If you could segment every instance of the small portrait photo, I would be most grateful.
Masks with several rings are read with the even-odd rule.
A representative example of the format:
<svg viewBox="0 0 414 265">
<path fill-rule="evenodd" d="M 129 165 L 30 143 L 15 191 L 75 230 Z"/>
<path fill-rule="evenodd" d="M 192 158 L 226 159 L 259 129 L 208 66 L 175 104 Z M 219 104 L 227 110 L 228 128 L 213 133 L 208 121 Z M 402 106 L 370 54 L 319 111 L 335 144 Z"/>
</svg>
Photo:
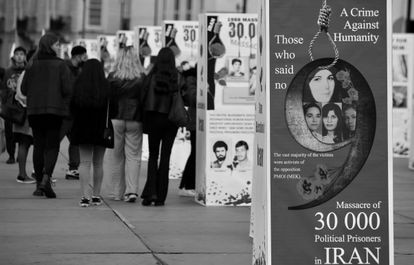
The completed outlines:
<svg viewBox="0 0 414 265">
<path fill-rule="evenodd" d="M 258 67 L 254 66 L 250 68 L 249 89 L 249 95 L 254 96 L 255 94 L 258 83 L 257 76 L 257 68 Z"/>
<path fill-rule="evenodd" d="M 227 81 L 249 81 L 250 74 L 249 57 L 227 57 L 227 61 L 228 71 Z"/>
<path fill-rule="evenodd" d="M 210 167 L 212 169 L 222 171 L 228 170 L 232 168 L 231 159 L 232 152 L 231 147 L 232 149 L 232 144 L 230 140 L 226 139 L 227 140 L 213 140 L 211 143 L 211 150 L 212 152 L 210 156 L 210 162 L 211 160 Z"/>
<path fill-rule="evenodd" d="M 328 144 L 332 144 L 339 143 L 343 141 L 343 132 L 342 128 L 343 124 L 342 107 L 342 103 L 328 103 L 323 105 L 322 110 L 322 142 Z"/>
<path fill-rule="evenodd" d="M 348 140 L 354 136 L 357 128 L 357 106 L 354 104 L 343 104 L 342 106 L 343 116 L 343 120 L 344 124 L 343 129 L 343 136 L 344 140 Z"/>
<path fill-rule="evenodd" d="M 393 82 L 407 82 L 407 55 L 405 54 L 398 54 L 393 56 L 393 68 L 392 66 L 393 72 Z"/>
<path fill-rule="evenodd" d="M 240 171 L 252 169 L 253 165 L 249 148 L 249 144 L 244 140 L 241 140 L 237 141 L 234 147 L 234 155 L 232 163 L 232 169 L 235 170 L 240 170 Z"/>
<path fill-rule="evenodd" d="M 322 139 L 322 108 L 320 103 L 314 102 L 308 102 L 303 104 L 303 108 L 305 120 L 308 128 L 312 134 L 315 138 L 321 141 Z"/>
<path fill-rule="evenodd" d="M 393 86 L 393 93 L 392 91 L 393 97 L 393 108 L 407 108 L 407 87 L 405 86 Z"/>
</svg>

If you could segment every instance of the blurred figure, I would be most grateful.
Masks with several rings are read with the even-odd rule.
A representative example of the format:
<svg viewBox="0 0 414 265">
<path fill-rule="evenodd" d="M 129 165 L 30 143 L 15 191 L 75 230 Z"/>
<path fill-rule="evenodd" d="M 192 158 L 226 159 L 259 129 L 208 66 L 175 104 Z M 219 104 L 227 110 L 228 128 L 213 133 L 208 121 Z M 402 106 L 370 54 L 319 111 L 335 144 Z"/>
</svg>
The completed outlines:
<svg viewBox="0 0 414 265">
<path fill-rule="evenodd" d="M 31 184 L 36 182 L 32 177 L 27 174 L 26 168 L 26 164 L 28 152 L 30 147 L 33 143 L 32 129 L 30 128 L 28 120 L 26 115 L 26 119 L 23 125 L 13 124 L 13 136 L 18 144 L 18 153 L 17 157 L 19 168 L 19 172 L 16 181 L 20 183 L 27 183 Z M 22 94 L 21 89 L 21 84 L 25 74 L 24 70 L 17 81 L 16 93 L 15 98 L 23 107 L 27 108 L 27 98 Z M 28 66 L 31 64 L 30 60 L 36 50 L 30 50 L 27 55 L 27 59 L 29 62 Z"/>
<path fill-rule="evenodd" d="M 62 125 L 60 136 L 60 142 L 66 136 L 69 142 L 68 151 L 69 160 L 68 165 L 68 169 L 65 178 L 68 179 L 79 179 L 79 174 L 78 169 L 80 161 L 79 154 L 79 150 L 78 146 L 74 145 L 71 140 L 71 130 L 73 123 L 73 118 L 71 114 L 70 116 L 64 119 Z M 74 83 L 80 74 L 84 63 L 88 58 L 87 54 L 87 50 L 82 46 L 74 46 L 71 51 L 71 59 L 65 61 L 71 73 L 72 84 Z"/>
<path fill-rule="evenodd" d="M 106 125 L 109 94 L 109 84 L 105 77 L 104 71 L 101 63 L 96 59 L 91 59 L 86 61 L 81 72 L 74 85 L 73 97 L 71 105 L 73 120 L 73 125 L 71 131 L 71 142 L 79 147 L 80 155 L 80 163 L 79 170 L 82 196 L 80 203 L 80 207 L 86 207 L 91 204 L 98 205 L 102 204 L 100 194 L 103 176 L 103 160 L 106 146 L 103 140 L 104 130 Z M 91 178 L 91 166 L 93 173 Z"/>
<path fill-rule="evenodd" d="M 138 196 L 138 178 L 141 166 L 142 140 L 143 129 L 142 120 L 142 107 L 139 100 L 143 86 L 144 70 L 141 64 L 137 53 L 132 46 L 121 48 L 118 53 L 113 72 L 109 74 L 108 79 L 112 90 L 114 94 L 114 104 L 117 109 L 117 114 L 112 120 L 114 131 L 114 141 L 115 139 L 113 154 L 111 158 L 111 167 L 112 171 L 110 176 L 113 187 L 113 195 L 115 200 L 119 200 L 123 199 L 127 202 L 135 202 Z"/>
<path fill-rule="evenodd" d="M 34 143 L 33 160 L 37 187 L 33 195 L 42 195 L 42 191 L 49 198 L 55 198 L 56 195 L 51 186 L 51 179 L 58 155 L 60 140 L 60 132 L 63 118 L 69 116 L 69 105 L 72 92 L 71 78 L 69 69 L 64 61 L 57 57 L 60 46 L 57 36 L 51 33 L 47 33 L 40 38 L 38 52 L 34 57 L 31 66 L 27 68 L 22 83 L 21 91 L 23 95 L 27 96 L 27 112 L 29 123 L 32 129 Z"/>
<path fill-rule="evenodd" d="M 196 67 L 192 68 L 185 60 L 182 64 L 182 77 L 183 83 L 181 89 L 185 105 L 188 107 L 188 112 L 191 120 L 190 121 L 186 128 L 190 133 L 191 150 L 190 155 L 187 161 L 184 169 L 183 174 L 179 187 L 179 195 L 184 196 L 195 197 L 195 191 L 196 159 L 196 118 L 197 98 L 196 100 L 197 92 L 197 71 Z"/>
<path fill-rule="evenodd" d="M 164 47 L 159 52 L 154 66 L 150 73 L 149 87 L 147 87 L 144 105 L 144 123 L 145 131 L 148 132 L 149 150 L 149 159 L 148 163 L 147 180 L 141 197 L 143 200 L 141 205 L 148 206 L 153 203 L 157 206 L 163 206 L 168 192 L 170 154 L 178 128 L 177 126 L 168 120 L 168 114 L 171 106 L 172 98 L 172 94 L 178 91 L 178 72 L 175 66 L 175 58 L 174 54 L 170 48 Z M 161 153 L 159 159 L 160 145 L 161 143 Z"/>
<path fill-rule="evenodd" d="M 22 47 L 18 47 L 14 49 L 10 67 L 6 69 L 3 82 L 1 94 L 2 102 L 4 102 L 10 97 L 14 97 L 16 92 L 17 82 L 18 78 L 24 70 L 26 65 L 26 50 Z M 6 162 L 7 164 L 11 164 L 15 163 L 15 156 L 16 142 L 13 136 L 13 123 L 9 120 L 5 119 L 5 127 L 6 145 L 6 149 L 9 156 L 8 160 Z"/>
</svg>

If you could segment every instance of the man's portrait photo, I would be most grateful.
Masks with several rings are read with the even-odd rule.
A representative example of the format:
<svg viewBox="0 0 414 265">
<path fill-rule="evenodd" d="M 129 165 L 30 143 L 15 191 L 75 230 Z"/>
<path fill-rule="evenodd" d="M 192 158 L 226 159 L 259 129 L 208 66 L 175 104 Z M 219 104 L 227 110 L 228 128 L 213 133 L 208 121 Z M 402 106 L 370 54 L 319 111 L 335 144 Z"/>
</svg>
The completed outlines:
<svg viewBox="0 0 414 265">
<path fill-rule="evenodd" d="M 225 169 L 225 165 L 222 165 L 225 163 L 227 156 L 228 149 L 228 145 L 224 141 L 220 140 L 218 141 L 216 141 L 213 146 L 213 151 L 215 156 L 215 160 L 212 162 L 211 163 L 210 167 L 213 168 L 217 169 L 221 168 Z"/>
</svg>

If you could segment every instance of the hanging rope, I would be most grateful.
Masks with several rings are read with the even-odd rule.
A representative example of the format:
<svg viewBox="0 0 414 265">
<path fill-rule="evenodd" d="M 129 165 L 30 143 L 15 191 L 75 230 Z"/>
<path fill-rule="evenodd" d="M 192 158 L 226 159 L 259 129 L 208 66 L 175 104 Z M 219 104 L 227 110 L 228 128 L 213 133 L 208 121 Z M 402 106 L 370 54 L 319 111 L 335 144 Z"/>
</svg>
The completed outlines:
<svg viewBox="0 0 414 265">
<path fill-rule="evenodd" d="M 320 10 L 318 18 L 317 23 L 319 27 L 319 30 L 314 36 L 310 42 L 308 51 L 310 58 L 311 62 L 312 61 L 314 60 L 312 52 L 312 49 L 316 41 L 320 35 L 320 34 L 324 32 L 327 36 L 334 49 L 335 55 L 334 61 L 329 65 L 320 67 L 321 68 L 329 68 L 335 65 L 337 62 L 339 58 L 339 53 L 335 43 L 331 35 L 328 31 L 330 19 L 331 12 L 332 12 L 331 8 L 327 4 L 327 0 L 324 0 L 323 3 L 322 7 Z"/>
</svg>

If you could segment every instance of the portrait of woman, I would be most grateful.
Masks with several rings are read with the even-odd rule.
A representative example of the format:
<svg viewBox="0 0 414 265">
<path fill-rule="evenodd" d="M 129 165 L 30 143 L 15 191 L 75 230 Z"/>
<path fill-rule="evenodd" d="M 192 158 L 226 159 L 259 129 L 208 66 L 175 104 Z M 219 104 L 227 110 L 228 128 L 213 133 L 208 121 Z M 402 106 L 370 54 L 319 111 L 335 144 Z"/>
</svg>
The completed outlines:
<svg viewBox="0 0 414 265">
<path fill-rule="evenodd" d="M 304 112 L 305 120 L 309 129 L 314 137 L 315 137 L 319 140 L 322 140 L 322 136 L 320 132 L 320 126 L 322 118 L 322 115 L 320 106 L 316 103 L 312 102 L 313 103 L 308 103 L 303 106 Z"/>
<path fill-rule="evenodd" d="M 321 103 L 336 102 L 341 102 L 341 95 L 338 84 L 339 84 L 335 77 L 337 71 L 334 67 L 328 68 L 322 68 L 318 67 L 311 71 L 308 75 L 305 81 L 303 93 L 303 102 L 317 102 Z"/>
<path fill-rule="evenodd" d="M 357 114 L 356 107 L 355 105 L 351 105 L 345 104 L 343 107 L 344 126 L 343 131 L 343 136 L 345 140 L 351 138 L 355 135 Z"/>
<path fill-rule="evenodd" d="M 342 113 L 341 109 L 338 104 L 333 103 L 329 103 L 324 105 L 322 109 L 322 124 L 323 122 L 322 131 L 322 142 L 326 143 L 331 144 L 342 142 Z"/>
</svg>

